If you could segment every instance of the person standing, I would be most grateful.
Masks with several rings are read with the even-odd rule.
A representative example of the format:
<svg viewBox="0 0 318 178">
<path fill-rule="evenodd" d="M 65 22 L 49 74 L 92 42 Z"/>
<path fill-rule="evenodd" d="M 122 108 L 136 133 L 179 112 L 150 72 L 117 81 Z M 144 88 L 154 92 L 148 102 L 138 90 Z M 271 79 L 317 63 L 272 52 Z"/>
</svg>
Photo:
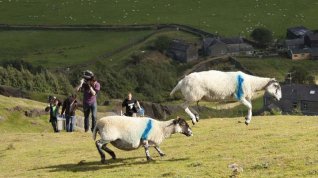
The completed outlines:
<svg viewBox="0 0 318 178">
<path fill-rule="evenodd" d="M 68 97 L 68 98 L 64 100 L 61 113 L 62 116 L 65 112 L 66 126 L 66 131 L 69 132 L 73 132 L 75 129 L 76 120 L 75 111 L 77 108 L 77 99 L 76 101 L 77 96 L 76 94 L 72 94 L 72 95 Z"/>
<path fill-rule="evenodd" d="M 133 93 L 129 92 L 127 98 L 123 101 L 122 106 L 121 115 L 129 116 L 132 117 L 136 117 L 136 115 L 137 111 L 140 107 L 141 108 L 139 103 L 136 99 L 132 98 L 132 94 Z M 127 109 L 126 110 L 126 111 L 123 115 L 123 108 Z M 138 107 L 138 109 L 136 108 Z"/>
<path fill-rule="evenodd" d="M 83 72 L 83 77 L 80 81 L 80 85 L 77 87 L 77 91 L 82 91 L 83 93 L 83 101 L 84 121 L 84 128 L 86 133 L 89 129 L 89 116 L 91 112 L 92 122 L 91 130 L 92 132 L 94 128 L 96 123 L 97 113 L 97 95 L 100 90 L 100 85 L 97 81 L 92 71 L 87 70 Z"/>
<path fill-rule="evenodd" d="M 58 128 L 57 127 L 57 119 L 59 112 L 58 113 L 60 105 L 60 104 L 59 100 L 55 97 L 51 97 L 50 95 L 49 100 L 49 104 L 50 118 L 49 123 L 50 121 L 53 128 L 54 132 L 59 132 Z"/>
</svg>

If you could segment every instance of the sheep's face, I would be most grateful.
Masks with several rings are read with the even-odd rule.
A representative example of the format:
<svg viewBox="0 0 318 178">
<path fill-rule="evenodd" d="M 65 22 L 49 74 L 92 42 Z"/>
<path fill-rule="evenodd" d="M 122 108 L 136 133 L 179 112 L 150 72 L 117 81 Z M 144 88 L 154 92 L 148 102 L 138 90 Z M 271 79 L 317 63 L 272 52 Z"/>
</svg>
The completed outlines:
<svg viewBox="0 0 318 178">
<path fill-rule="evenodd" d="M 266 88 L 266 92 L 267 92 L 272 96 L 276 98 L 278 100 L 280 100 L 282 96 L 281 87 L 278 82 L 274 79 L 269 82 L 267 87 Z"/>
<path fill-rule="evenodd" d="M 192 134 L 193 136 L 192 131 L 190 127 L 187 122 L 183 119 L 178 117 L 178 118 L 173 121 L 173 123 L 175 126 L 175 131 L 179 133 L 181 133 L 187 136 L 192 136 Z"/>
</svg>

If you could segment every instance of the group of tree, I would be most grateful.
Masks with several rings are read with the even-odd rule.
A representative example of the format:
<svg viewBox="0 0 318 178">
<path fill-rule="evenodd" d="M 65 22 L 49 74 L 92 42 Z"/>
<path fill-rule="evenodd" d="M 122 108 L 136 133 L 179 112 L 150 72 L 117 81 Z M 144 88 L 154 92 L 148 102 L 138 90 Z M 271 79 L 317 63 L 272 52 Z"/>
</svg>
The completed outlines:
<svg viewBox="0 0 318 178">
<path fill-rule="evenodd" d="M 65 94 L 72 92 L 72 86 L 66 76 L 60 73 L 54 73 L 46 69 L 32 67 L 32 65 L 28 63 L 24 62 L 12 61 L 12 65 L 8 63 L 0 67 L 0 85 L 10 86 L 24 90 L 38 92 L 46 93 Z"/>
</svg>

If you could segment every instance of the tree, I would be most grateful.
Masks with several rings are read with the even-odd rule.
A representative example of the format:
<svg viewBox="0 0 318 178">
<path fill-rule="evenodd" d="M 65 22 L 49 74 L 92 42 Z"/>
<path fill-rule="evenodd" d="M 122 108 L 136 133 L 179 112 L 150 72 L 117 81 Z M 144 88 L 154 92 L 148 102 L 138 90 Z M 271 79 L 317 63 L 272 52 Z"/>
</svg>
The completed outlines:
<svg viewBox="0 0 318 178">
<path fill-rule="evenodd" d="M 168 49 L 169 45 L 171 41 L 171 39 L 169 37 L 165 36 L 160 36 L 156 39 L 155 44 L 155 48 L 161 52 L 163 52 Z"/>
<path fill-rule="evenodd" d="M 268 29 L 261 27 L 262 28 L 257 28 L 252 31 L 251 36 L 253 39 L 254 40 L 260 44 L 261 45 L 266 46 L 273 41 L 273 39 L 272 32 Z"/>
<path fill-rule="evenodd" d="M 299 66 L 297 67 L 293 66 L 289 71 L 290 75 L 291 74 L 291 79 L 288 79 L 290 76 L 286 76 L 288 77 L 285 79 L 286 83 L 291 81 L 292 83 L 303 84 L 315 84 L 315 77 L 310 75 L 308 71 L 304 68 Z"/>
</svg>

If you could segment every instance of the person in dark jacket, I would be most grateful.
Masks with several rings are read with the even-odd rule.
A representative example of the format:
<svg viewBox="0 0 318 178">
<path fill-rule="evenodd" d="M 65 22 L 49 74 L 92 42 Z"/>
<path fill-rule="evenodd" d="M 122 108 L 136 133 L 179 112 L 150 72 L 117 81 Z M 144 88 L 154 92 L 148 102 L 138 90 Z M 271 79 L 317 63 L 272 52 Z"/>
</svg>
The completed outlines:
<svg viewBox="0 0 318 178">
<path fill-rule="evenodd" d="M 68 98 L 64 100 L 61 113 L 63 115 L 65 112 L 66 126 L 66 131 L 69 132 L 73 132 L 75 129 L 76 120 L 75 111 L 76 110 L 78 105 L 77 100 L 76 101 L 77 96 L 76 94 L 72 94 L 72 95 L 68 97 Z"/>
</svg>

